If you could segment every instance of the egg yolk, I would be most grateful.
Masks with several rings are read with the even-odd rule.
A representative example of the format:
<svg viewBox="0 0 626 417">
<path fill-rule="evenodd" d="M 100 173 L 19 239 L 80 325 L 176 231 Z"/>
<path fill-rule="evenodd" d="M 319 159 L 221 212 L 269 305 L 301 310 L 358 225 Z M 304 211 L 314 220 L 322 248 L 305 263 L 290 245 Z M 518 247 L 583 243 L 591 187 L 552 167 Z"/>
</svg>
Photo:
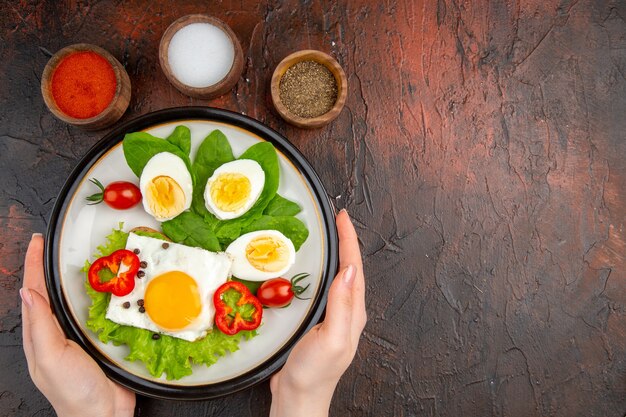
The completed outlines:
<svg viewBox="0 0 626 417">
<path fill-rule="evenodd" d="M 171 217 L 180 213 L 184 210 L 185 202 L 185 196 L 181 187 L 175 180 L 167 176 L 157 176 L 150 181 L 146 189 L 146 198 L 149 206 L 154 216 L 158 218 L 166 218 Z"/>
<path fill-rule="evenodd" d="M 180 271 L 171 271 L 162 274 L 152 279 L 146 289 L 144 297 L 144 305 L 146 312 L 152 321 L 158 326 L 166 330 L 179 330 L 184 328 L 195 320 L 200 314 L 202 305 L 197 283 L 192 277 L 185 273 Z"/>
<path fill-rule="evenodd" d="M 251 184 L 249 179 L 244 175 L 237 173 L 225 173 L 218 176 L 213 182 L 210 187 L 210 195 L 215 205 L 221 210 L 225 212 L 233 212 L 241 209 L 249 198 L 251 191 Z"/>
<path fill-rule="evenodd" d="M 289 251 L 286 243 L 281 240 L 271 236 L 260 236 L 251 240 L 245 248 L 246 258 L 253 267 L 261 271 L 270 272 L 275 272 L 284 268 L 287 264 L 289 260 Z"/>
</svg>

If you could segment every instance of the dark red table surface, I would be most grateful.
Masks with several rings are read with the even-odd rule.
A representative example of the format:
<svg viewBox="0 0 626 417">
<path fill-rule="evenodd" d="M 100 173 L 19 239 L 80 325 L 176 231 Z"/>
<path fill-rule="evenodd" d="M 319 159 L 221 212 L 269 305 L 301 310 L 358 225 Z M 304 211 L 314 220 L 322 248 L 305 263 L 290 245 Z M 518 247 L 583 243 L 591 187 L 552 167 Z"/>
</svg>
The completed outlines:
<svg viewBox="0 0 626 417">
<path fill-rule="evenodd" d="M 208 105 L 241 112 L 262 121 L 287 136 L 312 163 L 338 207 L 347 207 L 359 231 L 367 276 L 368 321 L 355 361 L 339 384 L 330 411 L 337 416 L 624 416 L 626 403 L 626 1 L 560 0 L 464 1 L 259 2 L 246 0 L 217 2 L 68 2 L 4 2 L 0 8 L 0 362 L 0 416 L 53 416 L 53 410 L 30 381 L 22 351 L 19 297 L 23 256 L 32 231 L 45 231 L 56 196 L 70 171 L 85 152 L 107 132 L 87 133 L 58 121 L 46 109 L 40 93 L 40 75 L 51 53 L 71 43 L 88 42 L 105 47 L 124 64 L 132 81 L 132 102 L 122 121 L 159 109 L 187 105 Z M 169 85 L 158 64 L 157 49 L 162 32 L 175 18 L 200 11 L 224 19 L 240 38 L 245 54 L 245 70 L 236 87 L 223 97 L 210 101 L 187 98 Z M 283 123 L 271 105 L 269 82 L 274 67 L 286 54 L 307 47 L 334 54 L 349 78 L 347 106 L 335 122 L 320 130 L 304 131 Z M 185 403 L 138 398 L 138 416 L 267 416 L 271 399 L 267 383 L 216 401 Z"/>
</svg>

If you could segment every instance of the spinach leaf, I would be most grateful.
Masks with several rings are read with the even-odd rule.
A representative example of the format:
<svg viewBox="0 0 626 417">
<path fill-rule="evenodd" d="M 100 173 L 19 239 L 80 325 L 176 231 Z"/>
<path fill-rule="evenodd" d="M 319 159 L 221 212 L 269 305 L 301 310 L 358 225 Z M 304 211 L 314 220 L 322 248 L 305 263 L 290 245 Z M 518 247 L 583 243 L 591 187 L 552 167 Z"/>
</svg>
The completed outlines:
<svg viewBox="0 0 626 417">
<path fill-rule="evenodd" d="M 221 247 L 217 238 L 209 225 L 205 223 L 202 217 L 192 212 L 184 212 L 171 220 L 162 223 L 161 226 L 164 233 L 175 242 L 184 244 L 188 246 L 198 247 L 215 252 L 220 251 Z"/>
<path fill-rule="evenodd" d="M 220 166 L 235 159 L 233 155 L 231 147 L 225 135 L 219 130 L 214 130 L 203 141 L 199 148 L 192 166 L 192 170 L 196 179 L 196 186 L 193 193 L 192 210 L 199 215 L 204 216 L 209 213 L 205 207 L 204 194 L 205 187 L 208 180 L 215 170 Z"/>
<path fill-rule="evenodd" d="M 191 135 L 190 130 L 187 126 L 179 125 L 174 130 L 166 139 L 169 142 L 178 147 L 181 151 L 187 155 L 189 155 L 191 148 Z"/>
<path fill-rule="evenodd" d="M 265 184 L 262 192 L 259 198 L 252 208 L 242 217 L 248 216 L 248 218 L 262 213 L 276 194 L 279 184 L 279 177 L 280 175 L 278 157 L 274 146 L 268 142 L 260 142 L 247 149 L 238 159 L 249 159 L 254 160 L 260 164 L 265 174 Z"/>
<path fill-rule="evenodd" d="M 132 230 L 131 232 L 139 236 L 148 237 L 156 239 L 163 240 L 167 241 L 167 238 L 163 233 L 159 232 L 154 232 L 143 230 Z"/>
<path fill-rule="evenodd" d="M 298 203 L 292 201 L 285 198 L 278 194 L 276 194 L 274 198 L 270 202 L 262 214 L 273 216 L 293 216 L 297 214 L 302 210 Z"/>
<path fill-rule="evenodd" d="M 306 240 L 308 238 L 309 232 L 304 223 L 300 220 L 292 216 L 270 216 L 264 215 L 254 221 L 249 225 L 242 229 L 242 234 L 258 230 L 276 230 L 281 232 L 293 242 L 296 252 Z"/>
<path fill-rule="evenodd" d="M 242 226 L 241 222 L 231 221 L 226 222 L 222 221 L 218 221 L 214 227 L 215 234 L 223 248 L 225 248 L 233 241 L 238 238 L 241 234 L 241 230 Z"/>
<path fill-rule="evenodd" d="M 134 133 L 126 134 L 123 143 L 123 149 L 125 158 L 128 165 L 136 176 L 140 177 L 145 166 L 152 157 L 157 154 L 163 152 L 169 152 L 178 156 L 184 161 L 191 173 L 191 165 L 189 155 L 184 153 L 179 147 L 166 140 L 153 136 L 145 132 L 136 132 Z"/>
<path fill-rule="evenodd" d="M 240 282 L 248 287 L 248 288 L 252 294 L 256 294 L 256 293 L 258 289 L 263 283 L 263 281 L 250 281 L 241 279 L 233 276 L 232 279 L 233 281 Z"/>
</svg>

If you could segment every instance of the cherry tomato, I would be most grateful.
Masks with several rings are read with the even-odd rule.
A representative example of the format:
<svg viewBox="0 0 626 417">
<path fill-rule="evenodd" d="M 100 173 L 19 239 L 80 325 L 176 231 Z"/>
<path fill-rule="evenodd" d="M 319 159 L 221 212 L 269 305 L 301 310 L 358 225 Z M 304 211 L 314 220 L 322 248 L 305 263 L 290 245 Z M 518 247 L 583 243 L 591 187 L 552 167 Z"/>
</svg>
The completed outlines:
<svg viewBox="0 0 626 417">
<path fill-rule="evenodd" d="M 284 307 L 291 303 L 294 296 L 294 293 L 291 287 L 291 283 L 289 280 L 282 278 L 276 278 L 264 282 L 258 289 L 256 295 L 259 300 L 264 306 L 271 307 Z"/>
<path fill-rule="evenodd" d="M 309 276 L 309 274 L 304 273 L 294 276 L 291 281 L 284 278 L 275 278 L 264 282 L 257 290 L 256 295 L 260 302 L 266 307 L 279 308 L 288 306 L 290 304 L 294 297 L 301 299 L 300 295 L 308 288 L 310 284 L 308 284 L 304 287 L 297 285 L 299 281 Z"/>
<path fill-rule="evenodd" d="M 115 209 L 122 210 L 130 208 L 138 204 L 142 197 L 140 190 L 135 184 L 129 182 L 123 181 L 112 182 L 105 187 L 97 179 L 93 178 L 89 180 L 99 188 L 100 188 L 101 192 L 92 195 L 87 198 L 91 205 L 99 203 L 103 201 L 109 206 Z"/>
</svg>

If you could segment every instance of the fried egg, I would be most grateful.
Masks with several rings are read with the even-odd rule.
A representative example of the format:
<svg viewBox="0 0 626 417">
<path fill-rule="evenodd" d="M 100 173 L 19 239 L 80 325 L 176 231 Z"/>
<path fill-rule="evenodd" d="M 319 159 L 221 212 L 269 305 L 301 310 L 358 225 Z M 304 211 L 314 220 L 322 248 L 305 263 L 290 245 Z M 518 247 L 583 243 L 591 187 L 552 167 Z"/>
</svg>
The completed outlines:
<svg viewBox="0 0 626 417">
<path fill-rule="evenodd" d="M 168 152 L 162 152 L 153 156 L 148 162 L 141 173 L 140 182 L 140 188 L 142 195 L 142 201 L 145 211 L 160 222 L 172 219 L 190 207 L 192 200 L 193 185 L 191 176 L 184 162 L 180 157 Z"/>
<path fill-rule="evenodd" d="M 279 231 L 273 230 L 261 230 L 244 234 L 231 243 L 225 251 L 233 259 L 232 274 L 238 278 L 253 281 L 262 281 L 281 276 L 286 273 L 295 262 L 296 252 L 292 241 Z"/>
<path fill-rule="evenodd" d="M 207 182 L 204 194 L 206 208 L 220 220 L 226 220 L 240 217 L 250 209 L 258 199 L 264 187 L 265 181 L 265 174 L 259 163 L 253 160 L 243 159 L 226 163 L 217 168 Z"/>
<path fill-rule="evenodd" d="M 224 253 L 218 253 L 130 233 L 125 249 L 136 252 L 143 266 L 135 279 L 135 287 L 131 293 L 120 298 L 112 294 L 105 317 L 116 323 L 140 328 L 190 341 L 204 337 L 213 326 L 215 310 L 212 299 L 214 293 L 219 286 L 226 282 L 229 276 L 232 262 L 230 257 Z"/>
</svg>

